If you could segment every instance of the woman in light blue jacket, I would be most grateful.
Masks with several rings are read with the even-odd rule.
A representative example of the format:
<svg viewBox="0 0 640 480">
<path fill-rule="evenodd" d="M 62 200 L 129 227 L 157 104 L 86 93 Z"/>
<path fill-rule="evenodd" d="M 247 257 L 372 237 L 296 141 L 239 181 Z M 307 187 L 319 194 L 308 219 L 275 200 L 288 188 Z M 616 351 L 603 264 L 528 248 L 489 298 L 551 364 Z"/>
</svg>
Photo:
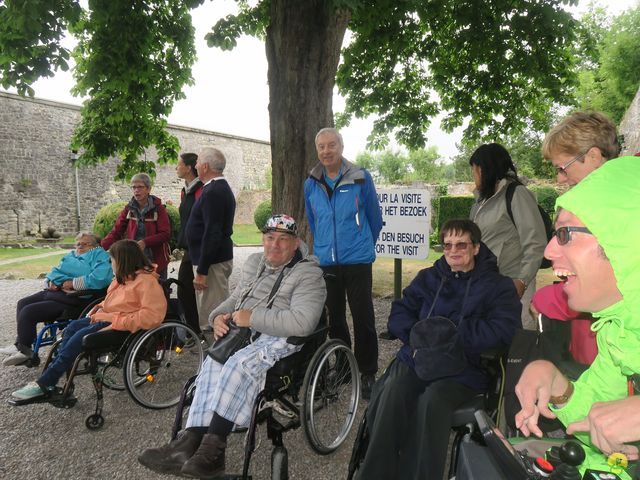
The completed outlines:
<svg viewBox="0 0 640 480">
<path fill-rule="evenodd" d="M 34 354 L 31 348 L 37 334 L 36 329 L 37 323 L 42 322 L 54 321 L 69 307 L 83 304 L 83 298 L 79 295 L 68 295 L 72 292 L 81 292 L 85 290 L 97 290 L 106 289 L 112 280 L 113 275 L 109 255 L 99 244 L 96 236 L 90 233 L 80 233 L 76 238 L 75 250 L 64 256 L 58 265 L 47 274 L 45 281 L 44 290 L 19 300 L 17 306 L 17 338 L 15 343 L 0 349 L 0 353 L 9 355 L 2 363 L 7 366 L 21 365 L 31 359 Z"/>
</svg>

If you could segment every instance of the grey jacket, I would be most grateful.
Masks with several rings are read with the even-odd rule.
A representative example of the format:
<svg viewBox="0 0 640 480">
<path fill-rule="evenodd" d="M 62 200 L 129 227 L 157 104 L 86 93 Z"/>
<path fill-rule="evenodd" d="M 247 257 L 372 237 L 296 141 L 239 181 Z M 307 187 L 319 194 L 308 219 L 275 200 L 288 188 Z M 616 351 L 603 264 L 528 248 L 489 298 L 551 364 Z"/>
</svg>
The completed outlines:
<svg viewBox="0 0 640 480">
<path fill-rule="evenodd" d="M 491 197 L 485 200 L 479 200 L 476 190 L 476 201 L 471 210 L 470 217 L 479 227 L 482 233 L 482 240 L 490 249 L 498 259 L 498 266 L 500 273 L 513 279 L 520 279 L 527 285 L 533 281 L 539 268 L 547 242 L 544 224 L 540 215 L 535 197 L 532 192 L 522 186 L 516 187 L 512 201 L 512 211 L 516 227 L 511 220 L 507 211 L 505 195 L 507 185 L 512 180 L 502 179 L 499 183 L 496 193 Z"/>
<path fill-rule="evenodd" d="M 239 309 L 252 309 L 250 320 L 252 329 L 269 335 L 282 337 L 295 336 L 305 336 L 311 334 L 318 324 L 326 299 L 326 289 L 322 271 L 319 266 L 317 258 L 308 254 L 308 247 L 301 240 L 300 251 L 303 259 L 290 268 L 286 269 L 280 286 L 273 298 L 271 308 L 267 308 L 268 297 L 282 269 L 273 270 L 265 266 L 264 254 L 258 253 L 250 255 L 243 265 L 240 280 L 233 293 L 212 312 L 209 317 L 210 324 L 217 315 L 232 312 Z"/>
</svg>

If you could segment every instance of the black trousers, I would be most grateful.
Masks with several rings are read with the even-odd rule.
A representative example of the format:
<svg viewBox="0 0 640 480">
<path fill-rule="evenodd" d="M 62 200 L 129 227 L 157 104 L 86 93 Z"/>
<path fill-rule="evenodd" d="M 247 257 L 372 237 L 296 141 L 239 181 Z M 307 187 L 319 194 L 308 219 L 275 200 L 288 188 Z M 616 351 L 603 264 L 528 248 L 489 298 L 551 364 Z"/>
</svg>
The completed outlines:
<svg viewBox="0 0 640 480">
<path fill-rule="evenodd" d="M 183 308 L 188 325 L 197 333 L 201 332 L 200 328 L 196 302 L 195 291 L 193 284 L 194 277 L 192 264 L 187 251 L 185 251 L 179 267 L 178 278 L 182 285 L 178 287 L 178 298 Z"/>
<path fill-rule="evenodd" d="M 17 343 L 25 349 L 30 349 L 37 336 L 37 326 L 38 322 L 54 321 L 62 314 L 67 307 L 81 304 L 82 300 L 76 297 L 71 297 L 60 291 L 54 291 L 44 290 L 23 298 L 18 301 L 16 310 L 17 330 Z"/>
<path fill-rule="evenodd" d="M 445 468 L 452 415 L 456 408 L 475 395 L 474 391 L 462 385 L 449 380 L 441 380 L 429 384 L 419 379 L 413 370 L 403 362 L 396 359 L 382 378 L 378 380 L 374 386 L 367 412 L 367 420 L 370 436 L 368 450 L 355 478 L 363 480 L 380 479 L 442 479 Z"/>
<path fill-rule="evenodd" d="M 330 326 L 330 337 L 343 340 L 347 345 L 352 346 L 349 328 L 346 318 L 346 309 L 345 294 L 348 301 L 353 320 L 354 342 L 354 354 L 358 363 L 359 369 L 362 374 L 376 374 L 378 367 L 378 341 L 375 326 L 375 317 L 372 300 L 372 264 L 354 264 L 322 267 L 324 272 L 327 289 L 327 299 L 326 303 L 329 310 Z"/>
</svg>

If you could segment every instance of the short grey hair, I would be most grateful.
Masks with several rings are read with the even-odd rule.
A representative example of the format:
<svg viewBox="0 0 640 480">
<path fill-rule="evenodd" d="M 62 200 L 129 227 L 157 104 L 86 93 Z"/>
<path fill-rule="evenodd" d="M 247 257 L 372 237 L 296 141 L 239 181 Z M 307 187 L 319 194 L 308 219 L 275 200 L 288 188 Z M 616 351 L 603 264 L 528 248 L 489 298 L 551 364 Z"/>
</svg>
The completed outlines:
<svg viewBox="0 0 640 480">
<path fill-rule="evenodd" d="M 198 161 L 208 164 L 211 169 L 217 171 L 223 172 L 226 166 L 226 159 L 223 153 L 219 149 L 212 147 L 204 147 L 198 155 Z"/>
<path fill-rule="evenodd" d="M 152 183 L 151 179 L 149 175 L 145 173 L 138 173 L 133 176 L 131 180 L 131 185 L 135 182 L 140 182 L 144 183 L 145 186 L 150 189 L 152 185 Z"/>
<path fill-rule="evenodd" d="M 85 237 L 91 238 L 91 239 L 93 246 L 97 246 L 99 245 L 99 241 L 98 236 L 91 232 L 81 231 L 83 232 L 80 232 L 76 235 L 75 240 L 76 242 L 82 238 Z"/>
<path fill-rule="evenodd" d="M 339 131 L 337 129 L 330 127 L 325 127 L 318 131 L 315 138 L 315 142 L 313 143 L 317 143 L 319 137 L 324 134 L 332 134 L 336 136 L 337 137 L 341 147 L 344 148 L 344 143 L 343 138 Z"/>
</svg>

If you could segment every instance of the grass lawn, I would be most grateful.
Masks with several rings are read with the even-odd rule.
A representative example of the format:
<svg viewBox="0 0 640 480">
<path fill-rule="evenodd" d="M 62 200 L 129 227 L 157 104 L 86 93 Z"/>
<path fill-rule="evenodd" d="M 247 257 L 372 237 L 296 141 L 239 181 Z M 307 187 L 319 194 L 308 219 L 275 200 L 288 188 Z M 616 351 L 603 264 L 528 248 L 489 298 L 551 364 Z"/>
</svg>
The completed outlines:
<svg viewBox="0 0 640 480">
<path fill-rule="evenodd" d="M 257 228 L 255 224 L 238 224 L 233 226 L 233 232 L 232 239 L 235 245 L 261 245 L 262 241 L 262 234 Z"/>
<path fill-rule="evenodd" d="M 14 263 L 7 265 L 0 265 L 0 275 L 11 274 L 15 275 L 18 278 L 35 279 L 42 273 L 46 273 L 50 271 L 53 266 L 57 265 L 62 257 L 68 252 L 63 250 L 60 254 L 38 259 L 28 260 L 18 263 Z M 33 252 L 30 254 L 35 254 L 38 252 Z"/>
<path fill-rule="evenodd" d="M 44 249 L 32 248 L 0 248 L 0 260 L 4 260 L 26 256 L 35 255 L 42 253 L 44 253 Z"/>
</svg>

